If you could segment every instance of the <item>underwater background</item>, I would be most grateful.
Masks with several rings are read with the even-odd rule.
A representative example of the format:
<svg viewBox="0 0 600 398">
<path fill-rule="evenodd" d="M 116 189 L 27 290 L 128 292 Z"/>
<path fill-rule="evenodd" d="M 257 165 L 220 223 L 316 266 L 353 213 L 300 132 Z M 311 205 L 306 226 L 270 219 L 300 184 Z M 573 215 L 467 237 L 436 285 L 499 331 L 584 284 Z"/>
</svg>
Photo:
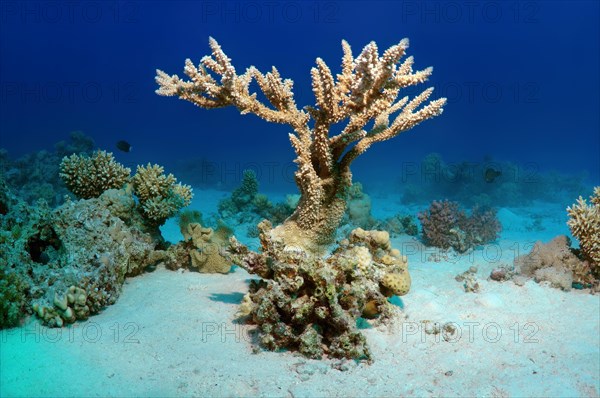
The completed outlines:
<svg viewBox="0 0 600 398">
<path fill-rule="evenodd" d="M 576 175 L 585 173 L 588 184 L 600 180 L 599 93 L 598 1 L 432 2 L 409 1 L 239 2 L 230 1 L 170 2 L 150 1 L 80 2 L 2 2 L 0 46 L 2 82 L 0 117 L 1 145 L 14 156 L 50 147 L 76 129 L 94 138 L 98 147 L 113 151 L 116 140 L 127 140 L 135 149 L 129 154 L 117 153 L 118 160 L 127 163 L 157 162 L 172 168 L 187 158 L 227 163 L 218 169 L 233 171 L 215 178 L 226 183 L 235 178 L 235 170 L 253 167 L 273 170 L 273 178 L 261 178 L 265 188 L 294 190 L 289 164 L 292 157 L 285 126 L 269 125 L 253 116 L 243 117 L 233 108 L 203 112 L 190 105 L 156 96 L 155 69 L 181 74 L 185 57 L 197 62 L 208 50 L 208 36 L 216 38 L 240 71 L 251 65 L 265 71 L 275 64 L 283 77 L 293 79 L 297 105 L 302 106 L 313 103 L 309 72 L 317 56 L 333 67 L 339 65 L 342 38 L 349 42 L 356 52 L 373 40 L 383 49 L 407 37 L 418 68 L 435 67 L 430 83 L 436 89 L 434 96 L 449 98 L 445 115 L 369 152 L 355 165 L 356 178 L 390 184 L 390 175 L 401 176 L 402 162 L 417 162 L 431 152 L 441 153 L 449 162 L 483 162 L 484 157 L 526 165 L 529 173 L 554 171 Z"/>
<path fill-rule="evenodd" d="M 22 1 L 1 0 L 0 9 L 0 396 L 371 396 L 599 397 L 600 385 L 600 265 L 588 251 L 600 237 L 600 167 L 600 1 L 588 1 Z M 320 56 L 335 74 L 341 72 L 342 40 L 349 42 L 355 57 L 373 40 L 381 52 L 408 37 L 416 70 L 435 67 L 428 81 L 399 94 L 414 96 L 429 86 L 435 88 L 431 99 L 448 98 L 443 113 L 384 143 L 376 143 L 352 164 L 353 183 L 336 245 L 359 229 L 389 231 L 386 246 L 400 248 L 413 285 L 386 298 L 399 314 L 387 327 L 366 316 L 366 305 L 355 324 L 371 346 L 372 358 L 305 358 L 288 347 L 265 350 L 238 319 L 254 275 L 220 257 L 212 269 L 195 264 L 196 232 L 224 247 L 231 234 L 254 251 L 260 248 L 258 224 L 264 217 L 279 225 L 298 203 L 289 125 L 270 123 L 231 107 L 207 110 L 186 101 L 157 95 L 156 69 L 182 76 L 186 57 L 196 65 L 210 53 L 209 37 L 216 39 L 240 75 L 252 65 L 265 74 L 275 65 L 282 77 L 292 79 L 297 107 L 314 106 L 310 70 Z M 77 187 L 63 157 L 72 155 L 95 156 L 95 150 L 107 150 L 111 167 L 127 167 L 140 178 L 120 192 L 93 192 L 93 186 Z M 153 171 L 135 169 L 152 162 L 177 178 L 170 182 L 169 212 L 155 217 L 141 181 Z M 148 260 L 169 251 L 171 260 Z M 437 226 L 447 222 L 445 236 Z"/>
</svg>

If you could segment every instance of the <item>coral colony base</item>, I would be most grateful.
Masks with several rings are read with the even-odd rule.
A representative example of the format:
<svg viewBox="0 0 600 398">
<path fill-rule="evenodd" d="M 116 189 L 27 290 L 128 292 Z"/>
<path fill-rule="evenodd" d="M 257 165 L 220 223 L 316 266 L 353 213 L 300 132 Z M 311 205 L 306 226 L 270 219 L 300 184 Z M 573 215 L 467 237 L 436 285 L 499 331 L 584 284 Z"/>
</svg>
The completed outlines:
<svg viewBox="0 0 600 398">
<path fill-rule="evenodd" d="M 254 326 L 259 346 L 270 350 L 291 349 L 311 358 L 328 357 L 371 360 L 371 351 L 357 324 L 385 324 L 399 317 L 400 308 L 392 303 L 393 297 L 408 294 L 411 284 L 407 258 L 391 245 L 390 234 L 418 235 L 424 245 L 439 248 L 438 262 L 448 253 L 466 253 L 497 239 L 502 229 L 495 210 L 475 204 L 469 214 L 457 204 L 440 197 L 417 216 L 421 226 L 420 234 L 413 215 L 398 215 L 379 222 L 371 213 L 371 201 L 359 183 L 352 183 L 350 164 L 374 143 L 385 141 L 442 112 L 445 98 L 427 102 L 433 89 L 427 89 L 412 99 L 399 96 L 401 89 L 425 82 L 432 68 L 414 72 L 412 56 L 402 60 L 409 43 L 406 39 L 379 55 L 376 43 L 369 43 L 355 59 L 347 42 L 343 42 L 342 71 L 335 77 L 321 58 L 311 72 L 316 104 L 299 110 L 294 101 L 291 80 L 281 78 L 276 68 L 264 75 L 252 66 L 240 76 L 215 40 L 209 39 L 213 55 L 202 58 L 198 68 L 187 59 L 185 69 L 189 81 L 157 71 L 158 95 L 177 96 L 204 108 L 233 106 L 271 122 L 291 125 L 290 141 L 296 153 L 298 196 L 289 195 L 284 203 L 272 203 L 259 190 L 255 173 L 246 171 L 241 185 L 218 204 L 219 221 L 211 229 L 198 211 L 181 211 L 192 201 L 192 189 L 157 165 L 138 166 L 134 175 L 106 151 L 92 151 L 93 141 L 77 132 L 71 136 L 73 144 L 59 143 L 55 153 L 44 153 L 11 163 L 2 151 L 0 184 L 0 329 L 18 326 L 31 314 L 49 327 L 60 327 L 92 316 L 117 301 L 125 279 L 161 264 L 172 270 L 186 269 L 206 273 L 228 273 L 234 263 L 255 276 L 238 310 L 240 320 Z M 580 249 L 573 249 L 567 236 L 560 236 L 547 243 L 537 242 L 531 252 L 491 271 L 490 279 L 499 282 L 511 280 L 518 286 L 530 279 L 564 290 L 587 289 L 592 293 L 600 292 L 600 187 L 596 187 L 589 202 L 581 197 L 567 210 L 571 232 L 579 241 Z M 226 223 L 255 224 L 247 233 L 260 239 L 260 252 L 254 252 L 237 239 Z M 169 245 L 158 228 L 175 215 L 184 240 Z M 479 292 L 476 266 L 455 277 L 469 293 Z M 18 185 L 28 173 L 46 184 L 33 195 Z M 255 82 L 268 103 L 260 102 L 249 87 Z M 27 166 L 43 164 L 44 173 L 30 173 Z M 333 125 L 343 124 L 340 134 L 330 135 Z M 65 187 L 75 196 L 60 200 Z M 425 162 L 440 162 L 430 156 Z M 427 194 L 436 194 L 431 186 Z"/>
</svg>

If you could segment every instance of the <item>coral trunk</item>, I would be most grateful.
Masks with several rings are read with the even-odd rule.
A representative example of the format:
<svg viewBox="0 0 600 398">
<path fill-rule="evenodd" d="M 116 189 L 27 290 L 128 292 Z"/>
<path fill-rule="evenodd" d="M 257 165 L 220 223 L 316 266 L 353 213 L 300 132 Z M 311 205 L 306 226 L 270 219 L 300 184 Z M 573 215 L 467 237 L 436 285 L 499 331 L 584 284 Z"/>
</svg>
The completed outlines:
<svg viewBox="0 0 600 398">
<path fill-rule="evenodd" d="M 304 187 L 299 183 L 301 191 L 301 197 L 294 213 L 280 225 L 271 231 L 272 239 L 281 240 L 285 247 L 291 248 L 299 248 L 314 254 L 323 254 L 329 244 L 333 243 L 336 231 L 345 213 L 349 189 L 352 184 L 351 173 L 347 170 L 319 180 L 318 184 L 314 184 L 309 187 Z"/>
</svg>

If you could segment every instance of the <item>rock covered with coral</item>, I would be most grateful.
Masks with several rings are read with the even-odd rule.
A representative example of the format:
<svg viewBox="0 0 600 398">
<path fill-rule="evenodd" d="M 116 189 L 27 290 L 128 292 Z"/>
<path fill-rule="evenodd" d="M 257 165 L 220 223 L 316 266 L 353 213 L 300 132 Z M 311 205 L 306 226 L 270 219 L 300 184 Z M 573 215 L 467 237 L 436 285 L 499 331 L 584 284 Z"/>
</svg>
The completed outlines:
<svg viewBox="0 0 600 398">
<path fill-rule="evenodd" d="M 130 217 L 134 212 L 135 203 L 130 191 L 124 190 L 107 190 L 97 198 L 68 201 L 53 211 L 43 201 L 32 207 L 17 199 L 7 201 L 7 212 L 0 217 L 0 250 L 4 254 L 0 258 L 0 295 L 5 299 L 0 307 L 2 311 L 3 327 L 14 326 L 26 315 L 33 313 L 49 326 L 61 326 L 97 313 L 117 300 L 126 277 L 141 273 L 147 266 L 155 264 L 166 257 L 165 252 L 156 249 L 158 243 L 152 236 L 136 226 Z"/>
<path fill-rule="evenodd" d="M 232 237 L 229 251 L 233 262 L 263 279 L 251 281 L 250 291 L 244 299 L 240 311 L 252 323 L 258 326 L 260 345 L 269 350 L 288 349 L 296 350 L 308 357 L 317 358 L 327 355 L 331 357 L 361 359 L 370 359 L 371 355 L 365 338 L 356 327 L 358 318 L 379 318 L 380 322 L 389 319 L 395 308 L 387 299 L 392 296 L 406 294 L 410 287 L 410 278 L 407 267 L 407 259 L 397 250 L 392 248 L 387 232 L 356 229 L 326 258 L 317 257 L 299 248 L 294 249 L 286 248 L 283 241 L 272 239 L 268 232 L 271 228 L 269 221 L 263 221 L 259 226 L 261 233 L 262 254 L 251 252 Z"/>
<path fill-rule="evenodd" d="M 190 204 L 193 194 L 190 186 L 179 183 L 173 174 L 165 174 L 163 166 L 155 165 L 137 166 L 136 174 L 130 178 L 131 170 L 115 161 L 113 154 L 105 151 L 96 151 L 93 156 L 79 155 L 74 154 L 64 158 L 60 166 L 60 175 L 70 191 L 80 198 L 87 199 L 97 197 L 108 190 L 121 188 L 125 185 L 131 183 L 133 191 L 139 202 L 138 210 L 140 214 L 139 221 L 143 223 L 157 235 L 156 228 L 163 224 L 168 218 L 172 217 L 181 209 Z"/>
</svg>

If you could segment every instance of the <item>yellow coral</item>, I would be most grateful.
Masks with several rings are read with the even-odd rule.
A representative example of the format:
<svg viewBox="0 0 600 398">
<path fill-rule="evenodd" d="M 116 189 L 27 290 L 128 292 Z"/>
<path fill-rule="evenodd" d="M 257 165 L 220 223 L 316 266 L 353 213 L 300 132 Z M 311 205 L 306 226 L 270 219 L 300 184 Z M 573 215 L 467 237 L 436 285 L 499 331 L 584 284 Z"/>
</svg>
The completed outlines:
<svg viewBox="0 0 600 398">
<path fill-rule="evenodd" d="M 193 241 L 195 249 L 190 250 L 191 267 L 203 273 L 229 273 L 231 266 L 231 262 L 221 253 L 224 248 L 228 246 L 228 238 L 227 234 L 223 232 L 223 229 L 218 229 L 214 231 L 210 228 L 205 228 L 197 223 L 190 223 L 187 227 L 187 231 L 183 234 Z"/>
<path fill-rule="evenodd" d="M 84 155 L 74 154 L 63 158 L 60 165 L 60 176 L 69 190 L 79 197 L 85 199 L 93 198 L 99 196 L 105 191 L 109 189 L 119 189 L 128 181 L 131 170 L 125 167 L 114 160 L 113 154 L 108 152 L 99 150 L 90 157 Z"/>
<path fill-rule="evenodd" d="M 381 292 L 389 296 L 394 295 L 401 296 L 406 294 L 410 290 L 411 280 L 410 276 L 408 272 L 403 272 L 401 273 L 389 273 L 384 276 L 381 281 L 381 285 L 385 288 L 386 292 L 383 291 Z"/>
<path fill-rule="evenodd" d="M 594 193 L 590 198 L 591 204 L 588 205 L 587 201 L 580 196 L 575 204 L 566 209 L 570 218 L 567 223 L 572 233 L 579 241 L 581 249 L 585 257 L 591 262 L 590 267 L 597 276 L 600 274 L 600 187 L 594 187 Z"/>
</svg>

